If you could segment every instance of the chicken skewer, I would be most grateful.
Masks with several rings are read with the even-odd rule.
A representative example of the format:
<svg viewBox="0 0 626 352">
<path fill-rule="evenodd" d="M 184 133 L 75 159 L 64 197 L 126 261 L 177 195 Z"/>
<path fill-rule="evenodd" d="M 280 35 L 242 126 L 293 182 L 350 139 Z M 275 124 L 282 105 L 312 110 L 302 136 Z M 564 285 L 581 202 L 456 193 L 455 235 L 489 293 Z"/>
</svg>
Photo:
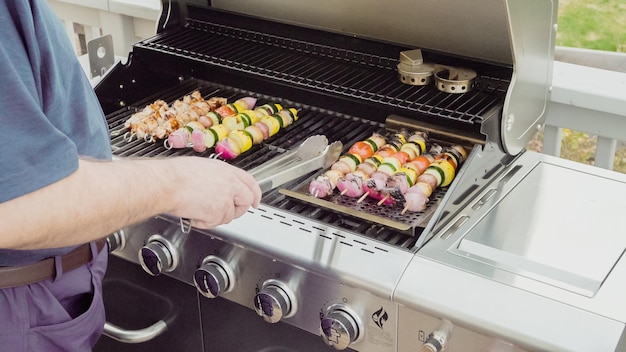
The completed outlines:
<svg viewBox="0 0 626 352">
<path fill-rule="evenodd" d="M 192 147 L 191 136 L 195 130 L 202 130 L 223 125 L 231 126 L 233 123 L 225 123 L 234 120 L 238 121 L 246 119 L 249 124 L 251 118 L 256 117 L 256 112 L 251 110 L 256 103 L 256 99 L 252 98 L 242 98 L 230 104 L 223 105 L 213 111 L 207 113 L 206 118 L 190 121 L 170 134 L 163 142 L 163 146 L 167 149 L 178 149 Z M 195 150 L 200 152 L 201 150 Z"/>
<path fill-rule="evenodd" d="M 170 107 L 165 101 L 159 99 L 148 105 L 142 110 L 132 115 L 124 124 L 124 128 L 112 132 L 112 135 L 118 135 L 124 130 L 128 130 L 124 135 L 124 139 L 130 141 L 135 137 L 149 142 L 153 142 L 157 139 L 162 139 L 166 137 L 175 130 L 191 121 L 195 121 L 213 111 L 227 104 L 226 98 L 218 97 L 212 97 L 208 99 L 204 99 L 199 91 L 195 91 L 190 94 L 185 96 L 181 99 L 174 101 Z M 248 100 L 255 98 L 245 98 Z"/>
</svg>

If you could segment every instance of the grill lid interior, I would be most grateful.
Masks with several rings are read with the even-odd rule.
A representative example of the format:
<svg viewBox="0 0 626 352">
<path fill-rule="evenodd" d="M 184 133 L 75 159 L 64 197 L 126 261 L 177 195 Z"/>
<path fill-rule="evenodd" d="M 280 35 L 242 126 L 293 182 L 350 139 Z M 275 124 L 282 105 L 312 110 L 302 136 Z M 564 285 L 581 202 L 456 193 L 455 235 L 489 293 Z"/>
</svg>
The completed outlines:
<svg viewBox="0 0 626 352">
<path fill-rule="evenodd" d="M 308 1 L 273 0 L 214 0 L 211 5 L 216 8 L 309 27 L 439 52 L 456 55 L 480 61 L 491 62 L 513 67 L 513 78 L 504 108 L 501 136 L 503 147 L 509 154 L 518 154 L 535 134 L 537 127 L 545 121 L 545 114 L 549 99 L 556 30 L 557 0 L 485 0 L 463 1 L 456 0 L 424 1 L 395 0 L 391 2 L 365 0 L 346 0 L 338 2 L 330 0 Z"/>
</svg>

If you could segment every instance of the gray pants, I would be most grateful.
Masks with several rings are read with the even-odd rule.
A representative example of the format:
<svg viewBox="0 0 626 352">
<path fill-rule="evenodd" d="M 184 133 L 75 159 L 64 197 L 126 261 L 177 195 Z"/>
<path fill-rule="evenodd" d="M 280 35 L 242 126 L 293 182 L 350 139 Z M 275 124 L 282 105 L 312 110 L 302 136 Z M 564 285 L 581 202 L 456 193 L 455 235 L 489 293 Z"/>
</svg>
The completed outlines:
<svg viewBox="0 0 626 352">
<path fill-rule="evenodd" d="M 105 247 L 90 263 L 66 273 L 54 280 L 48 280 L 25 286 L 0 290 L 0 350 L 15 352 L 90 351 L 102 333 L 105 319 L 104 305 L 102 299 L 102 280 L 106 270 L 108 253 Z M 92 242 L 92 251 L 96 250 Z"/>
</svg>

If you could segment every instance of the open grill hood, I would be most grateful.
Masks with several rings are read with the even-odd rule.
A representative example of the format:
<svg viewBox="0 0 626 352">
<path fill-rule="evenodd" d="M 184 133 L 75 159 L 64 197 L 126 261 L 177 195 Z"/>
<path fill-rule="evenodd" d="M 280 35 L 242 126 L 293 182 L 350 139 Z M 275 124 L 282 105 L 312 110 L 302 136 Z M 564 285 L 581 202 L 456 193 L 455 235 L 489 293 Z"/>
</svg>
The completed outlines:
<svg viewBox="0 0 626 352">
<path fill-rule="evenodd" d="M 545 119 L 545 113 L 549 100 L 556 29 L 557 0 L 479 0 L 473 1 L 451 0 L 436 1 L 426 0 L 419 1 L 399 0 L 393 2 L 352 0 L 337 2 L 330 0 L 311 1 L 267 0 L 213 0 L 210 6 L 223 10 L 295 25 L 405 46 L 431 52 L 449 54 L 473 60 L 511 67 L 513 71 L 503 108 L 499 142 L 506 153 L 517 154 L 523 149 Z M 159 28 L 167 28 L 172 13 L 194 11 L 166 0 Z"/>
</svg>

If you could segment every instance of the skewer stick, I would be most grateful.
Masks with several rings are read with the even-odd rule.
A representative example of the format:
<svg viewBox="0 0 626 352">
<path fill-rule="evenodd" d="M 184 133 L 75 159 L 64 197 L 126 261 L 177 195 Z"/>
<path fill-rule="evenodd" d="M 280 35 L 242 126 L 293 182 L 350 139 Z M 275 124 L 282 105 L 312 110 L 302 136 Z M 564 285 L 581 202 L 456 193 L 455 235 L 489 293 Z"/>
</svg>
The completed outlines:
<svg viewBox="0 0 626 352">
<path fill-rule="evenodd" d="M 367 192 L 363 194 L 357 201 L 357 203 L 360 203 L 365 200 L 365 199 L 369 194 L 369 192 Z"/>
<path fill-rule="evenodd" d="M 312 195 L 316 198 L 318 198 L 318 194 L 319 194 L 318 190 L 315 190 L 314 194 Z"/>
<path fill-rule="evenodd" d="M 127 128 L 125 127 L 123 127 L 116 130 L 112 130 L 109 135 L 114 137 L 120 135 L 122 132 L 127 130 Z"/>
<path fill-rule="evenodd" d="M 408 205 L 406 206 L 405 206 L 403 210 L 402 210 L 400 214 L 403 215 L 406 213 L 409 207 Z"/>
<path fill-rule="evenodd" d="M 389 195 L 385 195 L 377 204 L 379 206 L 383 204 L 389 197 Z"/>
<path fill-rule="evenodd" d="M 344 189 L 344 190 L 340 192 L 340 195 L 343 195 L 341 196 L 346 195 L 344 194 L 348 192 L 348 189 Z"/>
</svg>

